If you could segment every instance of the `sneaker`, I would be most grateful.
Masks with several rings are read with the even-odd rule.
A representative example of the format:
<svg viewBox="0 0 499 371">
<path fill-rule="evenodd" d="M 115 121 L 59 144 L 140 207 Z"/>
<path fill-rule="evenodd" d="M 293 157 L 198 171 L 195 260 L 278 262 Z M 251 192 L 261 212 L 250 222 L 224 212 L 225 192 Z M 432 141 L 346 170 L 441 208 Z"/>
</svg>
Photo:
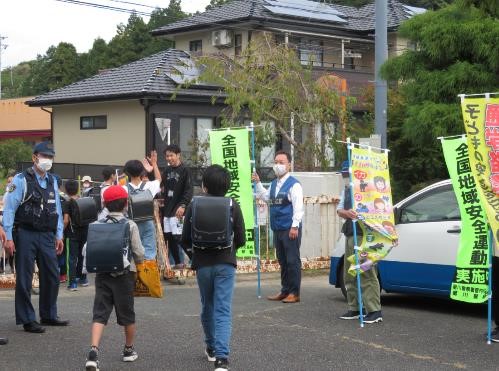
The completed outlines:
<svg viewBox="0 0 499 371">
<path fill-rule="evenodd" d="M 89 352 L 86 361 L 85 367 L 86 371 L 99 371 L 98 350 L 96 347 L 92 347 Z"/>
<path fill-rule="evenodd" d="M 131 345 L 131 347 L 125 346 L 122 354 L 124 363 L 125 362 L 131 362 L 135 361 L 138 357 L 138 355 L 137 353 Z"/>
<path fill-rule="evenodd" d="M 67 281 L 67 277 L 66 274 L 61 274 L 60 277 L 60 283 L 65 283 Z"/>
<path fill-rule="evenodd" d="M 205 350 L 205 355 L 207 356 L 207 360 L 210 362 L 214 362 L 216 361 L 215 352 L 213 349 L 207 348 Z"/>
<path fill-rule="evenodd" d="M 491 331 L 491 337 L 490 339 L 492 342 L 499 343 L 499 327 L 497 327 Z M 488 335 L 487 332 L 485 335 L 487 339 Z"/>
<path fill-rule="evenodd" d="M 228 365 L 228 360 L 223 358 L 217 358 L 214 365 L 215 369 L 215 371 L 227 371 L 229 370 Z"/>
<path fill-rule="evenodd" d="M 364 323 L 368 323 L 369 324 L 373 323 L 382 322 L 383 321 L 382 316 L 382 312 L 380 311 L 373 311 L 375 312 L 368 313 L 364 318 Z"/>
<path fill-rule="evenodd" d="M 343 315 L 339 317 L 339 319 L 348 320 L 359 319 L 360 317 L 360 312 L 358 311 L 354 311 L 350 310 L 344 314 Z M 365 313 L 364 311 L 363 313 Z M 365 315 L 364 316 L 365 318 Z"/>
<path fill-rule="evenodd" d="M 85 287 L 89 286 L 89 282 L 87 278 L 81 278 L 79 281 L 79 285 L 83 287 Z"/>
<path fill-rule="evenodd" d="M 76 291 L 78 290 L 78 286 L 76 282 L 73 282 L 68 285 L 68 290 L 72 291 Z"/>
</svg>

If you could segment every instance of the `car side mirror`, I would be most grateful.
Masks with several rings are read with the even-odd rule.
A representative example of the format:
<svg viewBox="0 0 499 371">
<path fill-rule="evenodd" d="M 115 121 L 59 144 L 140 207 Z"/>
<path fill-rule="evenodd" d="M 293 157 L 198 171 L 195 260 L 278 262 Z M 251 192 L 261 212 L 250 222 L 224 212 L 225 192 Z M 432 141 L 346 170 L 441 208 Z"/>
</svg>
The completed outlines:
<svg viewBox="0 0 499 371">
<path fill-rule="evenodd" d="M 400 208 L 396 207 L 393 209 L 394 217 L 395 224 L 398 224 L 400 220 L 401 211 Z"/>
</svg>

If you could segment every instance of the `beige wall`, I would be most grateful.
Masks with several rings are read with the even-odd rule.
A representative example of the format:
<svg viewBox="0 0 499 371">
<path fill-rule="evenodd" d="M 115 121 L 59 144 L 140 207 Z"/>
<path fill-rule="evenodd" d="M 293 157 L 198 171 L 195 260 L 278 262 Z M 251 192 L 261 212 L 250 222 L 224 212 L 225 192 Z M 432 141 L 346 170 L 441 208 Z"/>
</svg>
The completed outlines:
<svg viewBox="0 0 499 371">
<path fill-rule="evenodd" d="M 409 49 L 408 46 L 409 40 L 405 38 L 403 38 L 399 36 L 395 33 L 389 33 L 388 36 L 389 53 L 389 57 L 399 56 L 400 55 L 404 52 Z"/>
<path fill-rule="evenodd" d="M 189 51 L 189 45 L 190 41 L 198 40 L 202 40 L 202 48 L 203 54 L 217 54 L 221 52 L 230 57 L 234 57 L 235 53 L 234 50 L 234 46 L 220 48 L 212 46 L 212 42 L 211 37 L 213 29 L 203 31 L 185 34 L 175 35 L 174 38 L 175 44 L 175 48 L 180 50 Z M 243 50 L 247 47 L 248 43 L 248 31 L 244 30 L 234 31 L 235 34 L 242 34 L 242 46 Z"/>
<path fill-rule="evenodd" d="M 30 107 L 24 103 L 33 97 L 22 97 L 24 98 L 6 99 L 0 100 L 0 131 L 17 131 L 40 130 L 50 130 L 51 125 L 50 120 L 50 113 L 42 110 L 40 107 Z"/>
<path fill-rule="evenodd" d="M 56 161 L 62 163 L 97 164 L 105 165 L 110 164 L 120 165 L 131 159 L 140 159 L 144 157 L 145 147 L 145 110 L 136 99 L 129 101 L 95 103 L 55 106 L 53 110 L 53 137 L 56 153 Z M 80 116 L 96 116 L 99 115 L 107 115 L 107 129 L 80 130 Z"/>
</svg>

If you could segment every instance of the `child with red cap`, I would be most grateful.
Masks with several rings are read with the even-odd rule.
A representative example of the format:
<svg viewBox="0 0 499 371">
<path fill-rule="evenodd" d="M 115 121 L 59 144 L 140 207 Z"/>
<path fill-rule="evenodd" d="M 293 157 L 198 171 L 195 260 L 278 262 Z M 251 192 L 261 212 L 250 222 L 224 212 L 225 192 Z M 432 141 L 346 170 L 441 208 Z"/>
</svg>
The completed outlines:
<svg viewBox="0 0 499 371">
<path fill-rule="evenodd" d="M 133 259 L 129 262 L 126 256 L 123 257 L 125 270 L 117 273 L 97 273 L 95 280 L 95 295 L 93 311 L 93 317 L 91 347 L 86 360 L 86 371 L 99 371 L 98 353 L 100 340 L 114 306 L 118 324 L 124 326 L 125 344 L 122 356 L 124 362 L 133 362 L 139 357 L 134 349 L 133 344 L 135 333 L 135 318 L 133 293 L 135 282 L 136 263 L 142 262 L 144 258 L 144 248 L 141 242 L 138 228 L 135 222 L 129 219 L 130 235 L 130 247 Z M 105 220 L 100 220 L 95 223 L 111 223 L 122 220 L 125 216 L 127 207 L 128 195 L 124 187 L 112 185 L 108 187 L 103 194 L 104 206 L 108 209 L 109 213 Z"/>
</svg>

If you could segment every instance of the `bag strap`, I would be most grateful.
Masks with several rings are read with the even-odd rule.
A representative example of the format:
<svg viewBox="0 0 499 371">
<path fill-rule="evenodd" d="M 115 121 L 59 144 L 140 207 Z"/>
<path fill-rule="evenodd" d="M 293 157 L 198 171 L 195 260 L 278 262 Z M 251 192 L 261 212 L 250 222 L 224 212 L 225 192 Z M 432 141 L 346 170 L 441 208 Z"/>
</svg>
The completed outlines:
<svg viewBox="0 0 499 371">
<path fill-rule="evenodd" d="M 139 188 L 142 192 L 143 191 L 145 186 L 146 182 L 142 181 Z"/>
</svg>

